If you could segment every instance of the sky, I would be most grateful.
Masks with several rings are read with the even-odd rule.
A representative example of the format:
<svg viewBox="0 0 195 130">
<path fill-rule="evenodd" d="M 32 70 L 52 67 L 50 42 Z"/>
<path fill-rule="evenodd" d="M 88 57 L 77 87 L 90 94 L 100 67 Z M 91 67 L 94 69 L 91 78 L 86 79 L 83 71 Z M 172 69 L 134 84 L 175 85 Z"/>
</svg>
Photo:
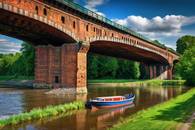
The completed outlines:
<svg viewBox="0 0 195 130">
<path fill-rule="evenodd" d="M 153 40 L 157 40 L 169 47 L 176 49 L 176 42 L 178 38 L 184 35 L 195 35 L 195 0 L 74 0 L 75 2 L 104 16 L 122 25 L 126 26 L 143 35 Z M 0 53 L 12 53 L 20 51 L 22 41 L 4 36 L 0 34 Z"/>
</svg>

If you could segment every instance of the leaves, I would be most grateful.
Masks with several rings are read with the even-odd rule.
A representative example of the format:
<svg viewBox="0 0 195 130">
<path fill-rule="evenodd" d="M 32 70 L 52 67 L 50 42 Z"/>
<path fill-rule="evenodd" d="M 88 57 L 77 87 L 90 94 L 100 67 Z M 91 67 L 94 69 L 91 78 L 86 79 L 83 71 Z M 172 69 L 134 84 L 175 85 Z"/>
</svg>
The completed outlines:
<svg viewBox="0 0 195 130">
<path fill-rule="evenodd" d="M 176 43 L 177 43 L 177 49 L 176 49 L 178 53 L 182 54 L 186 51 L 185 50 L 193 46 L 195 46 L 195 36 L 191 36 L 187 35 L 185 36 L 184 36 L 178 39 Z"/>
<path fill-rule="evenodd" d="M 34 65 L 35 51 L 33 47 L 29 44 L 24 42 L 22 45 L 21 53 L 12 54 L 8 54 L 0 55 L 0 75 L 13 75 L 18 76 L 16 75 L 25 76 L 33 76 L 34 74 Z"/>
<path fill-rule="evenodd" d="M 88 57 L 88 78 L 91 79 L 135 79 L 139 78 L 140 74 L 139 65 L 138 63 L 127 60 L 114 58 L 112 57 L 108 57 L 99 55 L 89 54 Z"/>
<path fill-rule="evenodd" d="M 182 78 L 186 79 L 187 84 L 190 85 L 195 85 L 195 45 L 194 47 L 187 49 L 182 56 L 179 63 L 177 64 L 176 68 L 178 72 L 179 72 L 182 77 Z"/>
</svg>

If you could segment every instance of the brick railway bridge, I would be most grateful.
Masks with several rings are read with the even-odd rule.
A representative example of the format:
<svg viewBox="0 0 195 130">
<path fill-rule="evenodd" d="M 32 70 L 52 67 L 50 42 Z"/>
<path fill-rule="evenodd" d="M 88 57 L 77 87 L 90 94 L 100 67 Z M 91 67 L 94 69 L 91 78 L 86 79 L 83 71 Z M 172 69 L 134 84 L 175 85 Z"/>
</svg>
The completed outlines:
<svg viewBox="0 0 195 130">
<path fill-rule="evenodd" d="M 150 78 L 171 79 L 174 62 L 178 60 L 179 57 L 176 52 L 162 45 L 157 44 L 141 35 L 133 31 L 87 9 L 77 4 L 67 0 L 0 0 L 0 34 L 9 36 L 29 42 L 34 46 L 36 51 L 35 76 L 35 86 L 54 86 L 72 88 L 78 92 L 87 92 L 87 53 L 90 52 L 110 56 L 132 60 L 140 62 L 144 67 L 146 71 L 145 77 Z"/>
</svg>

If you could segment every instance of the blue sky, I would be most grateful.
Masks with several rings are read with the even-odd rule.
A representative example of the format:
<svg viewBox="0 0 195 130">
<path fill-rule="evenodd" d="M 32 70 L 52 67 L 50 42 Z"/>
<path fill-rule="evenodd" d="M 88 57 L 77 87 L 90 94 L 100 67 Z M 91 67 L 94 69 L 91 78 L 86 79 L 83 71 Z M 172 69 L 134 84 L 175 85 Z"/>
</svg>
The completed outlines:
<svg viewBox="0 0 195 130">
<path fill-rule="evenodd" d="M 154 39 L 158 40 L 164 44 L 175 49 L 176 45 L 176 40 L 180 37 L 184 35 L 195 35 L 195 1 L 191 0 L 73 0 L 77 3 L 83 6 L 109 18 L 118 23 L 128 27 L 144 35 L 153 40 Z M 20 44 L 22 41 L 0 35 L 0 53 L 5 53 L 16 52 L 20 50 Z M 7 43 L 11 43 L 8 47 Z"/>
</svg>

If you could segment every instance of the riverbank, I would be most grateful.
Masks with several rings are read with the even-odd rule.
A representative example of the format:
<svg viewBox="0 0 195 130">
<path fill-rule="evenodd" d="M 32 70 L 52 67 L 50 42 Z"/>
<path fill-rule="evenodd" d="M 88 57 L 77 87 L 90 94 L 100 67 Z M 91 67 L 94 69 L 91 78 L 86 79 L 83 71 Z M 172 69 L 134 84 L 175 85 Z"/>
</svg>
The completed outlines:
<svg viewBox="0 0 195 130">
<path fill-rule="evenodd" d="M 72 110 L 77 110 L 82 109 L 86 106 L 84 106 L 84 102 L 79 101 L 75 101 L 75 102 L 63 104 L 64 105 L 50 106 L 49 106 L 45 108 L 34 109 L 29 112 L 22 113 L 17 115 L 14 115 L 6 119 L 0 119 L 0 128 L 1 128 L 7 125 L 12 125 L 27 121 L 38 119 L 42 119 L 42 118 L 55 116 L 57 115 L 66 113 Z"/>
<path fill-rule="evenodd" d="M 185 80 L 160 80 L 156 79 L 148 80 L 140 80 L 122 79 L 103 79 L 99 80 L 88 80 L 88 86 L 93 87 L 129 87 L 146 86 L 180 86 L 185 84 Z M 25 88 L 33 88 L 33 81 L 34 77 L 30 77 L 20 76 L 17 77 L 13 76 L 0 76 L 0 87 L 8 87 Z"/>
<path fill-rule="evenodd" d="M 91 86 L 102 86 L 106 87 L 104 86 L 113 87 L 126 87 L 124 86 L 128 87 L 145 86 L 178 86 L 178 85 L 180 86 L 185 84 L 185 80 L 156 80 L 158 79 L 150 80 L 125 80 L 121 79 L 123 80 L 88 80 L 88 85 Z"/>
<path fill-rule="evenodd" d="M 32 76 L 0 76 L 0 81 L 8 81 L 13 80 L 17 81 L 26 80 L 32 80 L 35 78 Z"/>
<path fill-rule="evenodd" d="M 33 82 L 34 78 L 33 76 L 29 77 L 25 76 L 0 76 L 0 87 L 7 88 L 33 88 Z"/>
<path fill-rule="evenodd" d="M 147 109 L 139 112 L 125 119 L 121 119 L 119 123 L 113 126 L 112 130 L 159 130 L 163 130 L 172 129 L 170 130 L 180 129 L 180 128 L 192 114 L 194 112 L 195 108 L 195 101 L 194 103 L 195 97 L 195 87 L 187 92 L 181 95 L 166 102 Z"/>
</svg>

